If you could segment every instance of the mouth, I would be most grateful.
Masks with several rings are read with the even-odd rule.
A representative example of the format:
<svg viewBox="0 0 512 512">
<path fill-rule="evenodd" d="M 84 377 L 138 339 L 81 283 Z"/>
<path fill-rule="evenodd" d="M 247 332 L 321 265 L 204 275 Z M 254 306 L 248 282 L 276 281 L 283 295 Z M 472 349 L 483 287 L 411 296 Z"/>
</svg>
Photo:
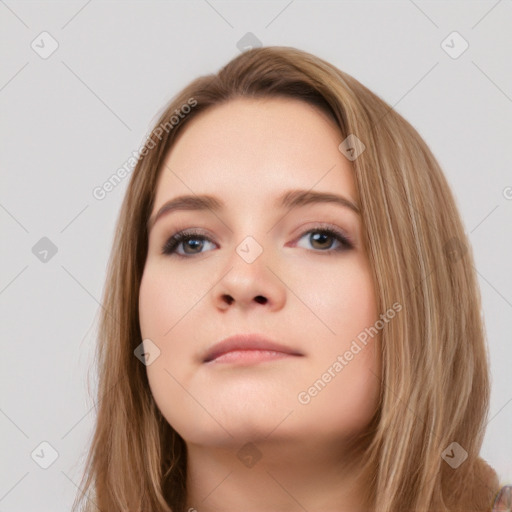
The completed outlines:
<svg viewBox="0 0 512 512">
<path fill-rule="evenodd" d="M 203 363 L 225 363 L 250 364 L 281 359 L 288 359 L 298 357 L 305 355 L 293 348 L 277 343 L 260 335 L 254 334 L 240 334 L 229 337 L 214 345 L 208 350 L 203 359 Z"/>
</svg>

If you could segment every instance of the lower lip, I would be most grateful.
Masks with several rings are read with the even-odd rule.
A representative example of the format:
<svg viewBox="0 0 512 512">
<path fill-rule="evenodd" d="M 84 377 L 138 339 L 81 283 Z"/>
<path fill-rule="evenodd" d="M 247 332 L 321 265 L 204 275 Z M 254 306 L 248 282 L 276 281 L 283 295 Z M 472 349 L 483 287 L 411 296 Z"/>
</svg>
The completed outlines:
<svg viewBox="0 0 512 512">
<path fill-rule="evenodd" d="M 286 358 L 297 357 L 292 354 L 267 350 L 234 350 L 221 355 L 208 363 L 227 363 L 246 364 L 250 364 Z"/>
</svg>

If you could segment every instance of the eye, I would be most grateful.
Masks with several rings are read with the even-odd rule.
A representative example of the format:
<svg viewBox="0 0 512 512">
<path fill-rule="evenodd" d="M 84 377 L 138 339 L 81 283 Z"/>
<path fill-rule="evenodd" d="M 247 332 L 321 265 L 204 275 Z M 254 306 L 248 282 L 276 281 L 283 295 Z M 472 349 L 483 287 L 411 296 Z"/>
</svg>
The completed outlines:
<svg viewBox="0 0 512 512">
<path fill-rule="evenodd" d="M 354 246 L 349 236 L 338 230 L 330 227 L 324 227 L 320 226 L 305 232 L 300 236 L 300 240 L 309 234 L 310 243 L 318 252 L 335 253 L 352 249 Z M 185 230 L 177 233 L 170 237 L 162 249 L 162 254 L 169 255 L 175 254 L 180 257 L 187 257 L 202 253 L 201 249 L 204 248 L 206 242 L 213 244 L 214 242 L 200 231 L 192 230 Z M 183 248 L 183 251 L 178 251 L 177 248 Z"/>
<path fill-rule="evenodd" d="M 320 252 L 336 253 L 341 251 L 345 251 L 353 248 L 353 244 L 348 236 L 336 229 L 328 227 L 320 227 L 306 231 L 301 235 L 300 239 L 304 238 L 307 235 L 309 235 L 309 242 L 314 248 L 322 250 Z"/>
<path fill-rule="evenodd" d="M 162 254 L 170 255 L 175 253 L 181 257 L 187 257 L 187 256 L 201 253 L 200 249 L 204 246 L 205 241 L 213 243 L 211 240 L 200 232 L 193 230 L 185 230 L 187 231 L 182 231 L 175 234 L 167 241 L 162 249 Z M 177 248 L 183 244 L 184 249 L 185 249 L 183 253 L 177 252 Z"/>
</svg>

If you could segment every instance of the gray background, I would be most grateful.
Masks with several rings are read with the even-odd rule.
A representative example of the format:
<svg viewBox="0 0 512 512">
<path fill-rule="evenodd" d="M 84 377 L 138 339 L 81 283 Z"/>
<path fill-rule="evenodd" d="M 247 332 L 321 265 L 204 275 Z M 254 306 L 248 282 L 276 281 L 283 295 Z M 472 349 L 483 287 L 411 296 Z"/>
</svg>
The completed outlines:
<svg viewBox="0 0 512 512">
<path fill-rule="evenodd" d="M 439 160 L 454 191 L 475 255 L 486 323 L 493 379 L 490 413 L 482 455 L 506 482 L 512 483 L 512 347 L 509 323 L 512 311 L 511 234 L 512 204 L 511 150 L 512 92 L 511 50 L 512 46 L 512 1 L 281 1 L 239 2 L 218 0 L 126 2 L 30 2 L 0 1 L 0 52 L 1 164 L 0 221 L 2 229 L 0 295 L 2 353 L 1 362 L 2 386 L 0 424 L 2 436 L 0 511 L 69 511 L 76 492 L 95 418 L 93 357 L 96 324 L 114 227 L 128 178 L 100 201 L 91 192 L 111 176 L 137 150 L 165 103 L 182 87 L 199 75 L 214 72 L 240 52 L 237 43 L 250 31 L 265 45 L 294 46 L 322 57 L 358 79 L 390 104 L 416 127 Z M 465 52 L 453 59 L 441 44 L 455 30 L 470 44 Z M 51 50 L 51 41 L 39 35 L 46 30 L 60 45 L 53 54 L 44 59 L 30 45 L 39 45 L 39 52 Z M 59 251 L 42 262 L 46 241 L 38 242 L 46 236 Z M 52 449 L 40 442 L 47 441 L 60 455 L 46 470 L 39 466 L 51 463 Z M 451 37 L 445 44 L 458 54 L 462 42 Z"/>
</svg>

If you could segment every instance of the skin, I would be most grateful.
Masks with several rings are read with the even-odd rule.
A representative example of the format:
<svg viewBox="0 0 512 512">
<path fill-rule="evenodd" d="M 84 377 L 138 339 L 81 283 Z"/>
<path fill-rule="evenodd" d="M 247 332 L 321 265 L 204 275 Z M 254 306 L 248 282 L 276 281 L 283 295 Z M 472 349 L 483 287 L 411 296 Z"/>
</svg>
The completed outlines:
<svg viewBox="0 0 512 512">
<path fill-rule="evenodd" d="M 364 484 L 354 480 L 351 466 L 358 463 L 353 436 L 363 432 L 377 409 L 380 386 L 379 336 L 375 337 L 305 405 L 298 400 L 298 395 L 312 386 L 365 328 L 373 325 L 379 317 L 367 253 L 362 241 L 362 220 L 358 214 L 341 205 L 325 203 L 312 204 L 287 211 L 272 206 L 276 197 L 293 188 L 340 194 L 357 204 L 358 200 L 351 164 L 337 148 L 343 138 L 336 124 L 315 107 L 298 100 L 280 98 L 250 99 L 242 98 L 211 108 L 193 119 L 170 149 L 158 182 L 152 215 L 168 200 L 184 194 L 210 194 L 226 202 L 223 211 L 171 211 L 160 217 L 150 232 L 148 253 L 140 288 L 139 307 L 141 334 L 159 348 L 161 354 L 146 367 L 152 394 L 164 417 L 186 442 L 188 455 L 187 504 L 200 512 L 219 511 L 351 511 L 366 510 Z M 303 357 L 290 357 L 244 366 L 232 364 L 204 364 L 201 357 L 211 345 L 235 333 L 260 333 L 301 352 Z M 199 228 L 212 242 L 196 237 L 175 249 L 186 257 L 162 254 L 162 246 L 176 231 Z M 314 234 L 320 222 L 343 231 L 355 242 L 353 248 L 335 252 L 342 244 L 330 236 L 315 242 Z M 247 236 L 252 236 L 264 251 L 250 264 L 235 251 Z M 237 455 L 242 446 L 253 459 L 243 463 Z"/>
</svg>

